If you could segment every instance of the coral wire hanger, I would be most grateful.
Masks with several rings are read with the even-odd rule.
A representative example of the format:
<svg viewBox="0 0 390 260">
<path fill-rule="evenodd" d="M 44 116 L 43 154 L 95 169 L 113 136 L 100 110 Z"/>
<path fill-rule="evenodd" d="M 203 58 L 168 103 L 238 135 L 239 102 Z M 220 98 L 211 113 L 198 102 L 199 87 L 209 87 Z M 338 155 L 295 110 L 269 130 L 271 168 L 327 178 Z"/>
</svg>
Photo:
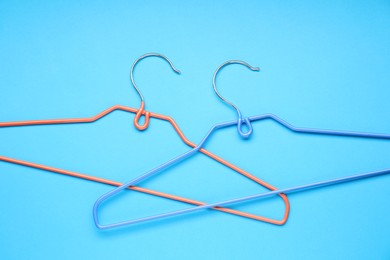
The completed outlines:
<svg viewBox="0 0 390 260">
<path fill-rule="evenodd" d="M 117 110 L 138 114 L 138 109 L 128 107 L 119 105 L 115 105 L 92 117 L 86 118 L 57 119 L 45 120 L 34 120 L 14 122 L 0 122 L 0 127 L 17 127 L 22 126 L 45 125 L 67 124 L 80 123 L 89 123 L 94 122 Z M 0 156 L 0 161 L 57 173 L 65 175 L 97 182 L 115 186 L 121 186 L 122 184 L 118 182 L 98 177 L 88 175 L 44 165 L 2 156 Z M 290 205 L 287 197 L 283 194 L 280 195 L 285 205 L 285 209 L 282 220 L 278 220 L 240 211 L 226 208 L 218 207 L 212 208 L 216 210 L 273 224 L 278 225 L 283 225 L 288 219 L 290 209 Z M 258 178 L 212 153 L 205 149 L 200 149 L 200 152 L 230 168 L 251 180 L 261 185 L 270 190 L 276 190 L 275 187 Z M 186 203 L 196 205 L 204 205 L 205 203 L 198 201 L 143 188 L 134 186 L 126 188 L 137 191 Z M 166 121 L 171 124 L 183 142 L 191 147 L 197 147 L 194 143 L 187 139 L 175 121 L 170 117 L 156 113 L 144 111 L 140 114 L 145 115 L 148 113 L 148 118 L 150 117 Z M 164 58 L 169 63 L 174 71 L 178 72 L 168 58 L 160 54 L 154 53 L 150 53 L 142 56 L 134 63 L 130 74 L 131 80 L 138 93 L 141 95 L 141 109 L 144 105 L 144 100 L 141 93 L 135 84 L 133 76 L 133 71 L 135 67 L 140 60 L 151 56 Z M 145 123 L 141 128 L 148 126 L 149 120 L 145 118 Z M 135 121 L 138 122 L 139 116 Z"/>
<path fill-rule="evenodd" d="M 383 175 L 390 173 L 390 169 L 372 172 L 319 182 L 280 190 L 276 190 L 265 193 L 209 204 L 161 214 L 138 218 L 110 224 L 101 224 L 99 220 L 98 213 L 99 208 L 102 202 L 117 194 L 128 187 L 136 184 L 158 173 L 163 170 L 188 158 L 203 148 L 202 147 L 214 131 L 231 126 L 237 126 L 241 136 L 241 127 L 243 123 L 247 124 L 249 131 L 243 133 L 246 139 L 252 132 L 251 122 L 268 118 L 274 120 L 283 126 L 294 132 L 301 133 L 313 134 L 338 135 L 352 137 L 374 138 L 381 139 L 390 139 L 390 135 L 386 134 L 379 134 L 356 132 L 339 131 L 307 128 L 293 126 L 276 116 L 271 114 L 267 114 L 245 118 L 240 120 L 241 114 L 237 107 L 222 97 L 216 89 L 216 77 L 219 71 L 224 67 L 231 64 L 238 64 L 243 65 L 254 71 L 258 70 L 245 62 L 236 60 L 232 60 L 226 62 L 219 67 L 215 73 L 213 79 L 214 90 L 221 99 L 232 106 L 237 110 L 239 116 L 238 120 L 218 124 L 212 127 L 200 143 L 199 145 L 175 158 L 128 182 L 101 196 L 95 203 L 93 210 L 94 221 L 97 227 L 101 229 L 107 229 L 160 219 L 197 211 L 204 209 L 257 199 L 267 197 L 278 194 L 282 194 L 294 192 L 342 183 Z"/>
</svg>

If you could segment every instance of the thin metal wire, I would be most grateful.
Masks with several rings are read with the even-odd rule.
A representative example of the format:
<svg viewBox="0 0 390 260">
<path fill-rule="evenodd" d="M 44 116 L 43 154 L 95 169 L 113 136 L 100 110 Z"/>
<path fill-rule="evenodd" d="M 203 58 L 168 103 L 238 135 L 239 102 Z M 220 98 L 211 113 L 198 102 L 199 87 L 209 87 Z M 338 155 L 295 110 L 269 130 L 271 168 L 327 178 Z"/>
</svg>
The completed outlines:
<svg viewBox="0 0 390 260">
<path fill-rule="evenodd" d="M 43 165 L 16 159 L 11 158 L 3 156 L 0 156 L 0 161 L 2 161 L 27 167 L 34 168 L 77 178 L 83 179 L 113 186 L 120 186 L 124 184 L 122 183 L 102 178 L 61 169 Z M 128 189 L 143 193 L 148 194 L 155 196 L 173 200 L 189 204 L 196 205 L 206 205 L 206 203 L 173 195 L 152 190 L 136 186 L 127 187 Z M 220 207 L 215 207 L 212 209 L 219 211 L 235 215 L 252 219 L 259 221 L 267 222 L 272 224 L 279 225 L 283 224 L 285 222 L 276 220 L 273 222 L 269 222 L 270 219 L 253 214 L 240 211 L 228 208 Z"/>
<path fill-rule="evenodd" d="M 248 138 L 251 134 L 253 129 L 249 121 L 242 119 L 242 115 L 241 112 L 238 107 L 231 102 L 226 99 L 221 95 L 217 89 L 216 84 L 216 78 L 220 70 L 224 68 L 226 66 L 233 64 L 237 64 L 242 65 L 248 68 L 253 71 L 260 71 L 260 68 L 256 67 L 252 67 L 251 65 L 244 61 L 238 60 L 229 60 L 218 67 L 214 74 L 212 82 L 214 91 L 221 100 L 229 105 L 234 109 L 236 110 L 238 117 L 237 122 L 237 129 L 239 134 L 244 138 Z M 246 133 L 242 129 L 243 124 L 247 125 L 248 129 Z"/>
<path fill-rule="evenodd" d="M 0 122 L 0 127 L 14 127 L 40 125 L 73 124 L 78 123 L 89 123 L 94 122 L 117 110 L 133 113 L 139 113 L 138 109 L 127 107 L 125 106 L 115 105 L 92 117 L 86 118 L 55 119 L 51 120 L 36 120 L 13 122 Z M 38 169 L 48 171 L 97 182 L 117 186 L 123 185 L 121 183 L 115 182 L 97 177 L 87 175 L 43 165 L 15 159 L 3 156 L 0 156 L 0 161 L 21 165 Z M 280 196 L 285 205 L 285 211 L 281 220 L 273 219 L 248 213 L 236 210 L 222 208 L 217 210 L 232 214 L 233 214 L 277 225 L 282 225 L 287 222 L 290 210 L 290 204 L 286 195 L 282 194 Z M 245 171 L 231 163 L 212 153 L 207 150 L 202 148 L 200 152 L 228 167 L 255 182 L 270 190 L 276 190 L 276 188 L 270 184 Z M 200 205 L 205 203 L 177 196 L 133 186 L 130 189 L 149 194 L 196 205 Z M 197 147 L 194 143 L 188 140 L 175 121 L 170 117 L 163 115 L 145 111 L 142 113 L 149 113 L 151 117 L 169 122 L 184 143 L 191 147 Z"/>
<path fill-rule="evenodd" d="M 285 194 L 317 188 L 339 184 L 383 175 L 390 174 L 390 169 L 386 169 L 377 171 L 355 175 L 334 179 L 312 183 L 304 185 L 287 188 L 269 192 L 257 194 L 249 196 L 223 201 L 205 205 L 193 207 L 161 214 L 141 218 L 133 219 L 134 220 L 120 222 L 108 225 L 101 225 L 97 222 L 95 217 L 95 224 L 101 229 L 113 228 L 122 226 L 160 219 L 179 215 L 187 213 L 195 212 L 200 210 L 215 207 L 219 207 L 242 202 L 249 201 L 257 199 L 269 197 L 278 194 Z"/>
<path fill-rule="evenodd" d="M 146 54 L 145 54 L 140 57 L 134 62 L 130 71 L 130 78 L 133 86 L 139 95 L 141 100 L 140 108 L 138 110 L 135 116 L 133 121 L 134 125 L 138 130 L 142 131 L 148 128 L 149 124 L 150 116 L 150 112 L 145 112 L 144 114 L 145 103 L 144 98 L 141 92 L 137 86 L 134 80 L 133 73 L 135 68 L 140 61 L 146 58 L 151 57 L 158 57 L 168 62 L 173 71 L 178 74 L 182 73 L 177 69 L 176 69 L 172 62 L 165 56 L 161 54 L 157 53 L 148 53 Z M 141 116 L 144 116 L 145 120 L 142 126 L 139 122 Z"/>
<path fill-rule="evenodd" d="M 141 92 L 137 86 L 134 80 L 134 75 L 133 77 L 134 70 L 138 63 L 142 60 L 149 57 L 159 57 L 163 59 L 168 62 L 173 71 L 179 74 L 181 73 L 180 70 L 176 69 L 172 62 L 172 61 L 162 54 L 156 53 L 147 53 L 138 58 L 133 64 L 130 71 L 130 78 L 133 86 L 139 95 L 142 103 L 144 100 L 144 98 Z"/>
<path fill-rule="evenodd" d="M 236 125 L 238 121 L 229 121 L 231 122 L 220 123 L 213 126 L 202 140 L 196 147 L 170 160 L 123 185 L 101 196 L 95 203 L 93 209 L 93 215 L 96 226 L 100 229 L 108 229 L 147 221 L 181 214 L 213 206 L 208 206 L 210 205 L 219 206 L 219 203 L 210 204 L 207 206 L 202 206 L 184 210 L 171 212 L 154 216 L 124 221 L 117 223 L 108 224 L 104 225 L 99 222 L 98 213 L 99 208 L 102 202 L 106 201 L 109 198 L 117 194 L 124 189 L 129 186 L 135 185 L 156 174 L 192 156 L 202 148 L 213 132 L 220 129 Z M 252 121 L 261 120 L 269 118 L 275 120 L 285 127 L 295 132 L 303 133 L 342 136 L 379 139 L 390 139 L 390 134 L 376 134 L 361 132 L 339 131 L 335 130 L 315 129 L 300 127 L 295 127 L 281 119 L 271 114 L 261 115 L 247 118 L 248 121 Z M 346 177 L 347 180 L 356 178 L 354 177 Z M 277 192 L 275 191 L 271 194 L 282 193 L 282 191 Z M 240 197 L 240 201 L 245 201 L 243 200 Z M 386 170 L 386 172 L 390 170 Z"/>
</svg>

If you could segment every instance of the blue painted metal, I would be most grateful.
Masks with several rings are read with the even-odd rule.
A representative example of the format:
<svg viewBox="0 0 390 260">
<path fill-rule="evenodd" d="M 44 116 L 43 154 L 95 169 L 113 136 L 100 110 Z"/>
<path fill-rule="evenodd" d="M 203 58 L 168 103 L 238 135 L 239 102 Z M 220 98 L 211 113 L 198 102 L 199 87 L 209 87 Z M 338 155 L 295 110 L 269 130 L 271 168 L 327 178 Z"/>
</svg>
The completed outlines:
<svg viewBox="0 0 390 260">
<path fill-rule="evenodd" d="M 283 189 L 262 193 L 244 197 L 208 204 L 170 212 L 146 217 L 121 222 L 108 225 L 102 225 L 96 222 L 96 218 L 95 221 L 96 225 L 101 229 L 105 229 L 123 226 L 143 222 L 160 219 L 193 212 L 218 206 L 225 206 L 231 204 L 253 200 L 272 196 L 281 193 L 285 194 L 317 188 L 348 182 L 389 174 L 390 173 L 390 169 L 386 169 L 384 170 L 378 171 L 355 175 L 324 181 Z"/>
<path fill-rule="evenodd" d="M 107 229 L 148 221 L 191 212 L 207 208 L 245 201 L 269 196 L 281 193 L 288 193 L 303 190 L 350 181 L 382 175 L 390 173 L 390 169 L 358 175 L 350 176 L 337 179 L 319 182 L 306 185 L 269 192 L 222 202 L 193 207 L 191 208 L 162 214 L 110 224 L 106 224 L 104 225 L 99 222 L 98 213 L 99 207 L 104 201 L 130 186 L 135 185 L 144 180 L 190 157 L 199 151 L 204 145 L 209 138 L 216 130 L 227 127 L 237 125 L 239 121 L 228 121 L 230 122 L 221 123 L 213 126 L 199 144 L 198 146 L 178 156 L 134 179 L 100 197 L 95 203 L 93 209 L 93 215 L 96 226 L 100 229 Z M 317 129 L 298 127 L 293 126 L 275 115 L 271 114 L 264 114 L 262 115 L 254 116 L 244 119 L 244 122 L 250 126 L 251 122 L 261 120 L 270 119 L 275 121 L 294 132 L 301 133 L 351 137 L 385 139 L 390 139 L 390 134 L 380 134 L 361 132 L 339 131 L 335 130 Z"/>
</svg>

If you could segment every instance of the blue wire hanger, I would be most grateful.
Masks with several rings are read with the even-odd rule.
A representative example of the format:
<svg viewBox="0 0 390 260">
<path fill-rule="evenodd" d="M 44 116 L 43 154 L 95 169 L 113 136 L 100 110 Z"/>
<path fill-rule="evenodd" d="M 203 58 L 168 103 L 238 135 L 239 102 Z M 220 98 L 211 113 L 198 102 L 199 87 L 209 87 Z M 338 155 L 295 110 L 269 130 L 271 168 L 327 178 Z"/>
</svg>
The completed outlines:
<svg viewBox="0 0 390 260">
<path fill-rule="evenodd" d="M 107 229 L 164 218 L 214 207 L 272 196 L 277 194 L 294 192 L 347 182 L 367 178 L 383 175 L 390 173 L 390 169 L 349 176 L 336 179 L 329 180 L 278 190 L 234 199 L 185 209 L 166 213 L 109 224 L 101 224 L 99 220 L 98 213 L 100 205 L 105 201 L 130 186 L 135 185 L 156 174 L 165 169 L 185 160 L 198 152 L 205 144 L 213 133 L 220 129 L 232 126 L 237 126 L 238 132 L 243 138 L 247 138 L 252 134 L 253 130 L 251 122 L 266 119 L 272 119 L 293 132 L 311 134 L 315 134 L 352 137 L 383 139 L 390 139 L 390 134 L 381 134 L 332 130 L 316 129 L 300 127 L 296 127 L 290 124 L 273 114 L 265 114 L 243 118 L 239 109 L 232 103 L 223 98 L 217 90 L 216 85 L 216 78 L 219 71 L 224 67 L 231 64 L 239 64 L 245 66 L 253 71 L 259 71 L 259 68 L 256 68 L 243 61 L 237 60 L 231 60 L 222 64 L 216 71 L 213 78 L 213 86 L 216 93 L 222 100 L 230 105 L 237 111 L 238 119 L 236 120 L 217 124 L 213 126 L 199 144 L 198 146 L 174 158 L 115 189 L 101 196 L 94 204 L 93 211 L 94 222 L 99 229 Z M 244 132 L 241 127 L 245 124 L 249 130 Z"/>
</svg>

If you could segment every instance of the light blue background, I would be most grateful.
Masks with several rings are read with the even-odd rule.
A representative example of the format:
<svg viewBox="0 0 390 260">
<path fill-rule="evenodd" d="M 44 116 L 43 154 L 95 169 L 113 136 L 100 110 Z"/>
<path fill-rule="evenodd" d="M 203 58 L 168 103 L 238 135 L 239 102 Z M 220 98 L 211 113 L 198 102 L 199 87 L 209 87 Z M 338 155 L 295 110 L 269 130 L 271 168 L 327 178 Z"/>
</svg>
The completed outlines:
<svg viewBox="0 0 390 260">
<path fill-rule="evenodd" d="M 139 99 L 129 81 L 129 69 L 135 59 L 146 52 L 160 52 L 168 56 L 183 73 L 178 77 L 164 61 L 152 58 L 144 61 L 136 69 L 135 78 L 145 97 L 147 110 L 173 116 L 190 140 L 198 143 L 213 124 L 235 119 L 234 111 L 220 102 L 212 90 L 211 79 L 216 68 L 227 59 L 240 59 L 262 68 L 262 72 L 254 73 L 240 66 L 230 66 L 221 72 L 218 83 L 221 93 L 238 105 L 246 116 L 272 112 L 296 126 L 386 133 L 390 133 L 390 1 L 324 1 L 320 4 L 309 1 L 170 1 L 118 1 L 114 3 L 79 1 L 0 1 L 0 122 L 10 121 L 91 116 L 115 104 L 139 107 Z M 390 259 L 389 176 L 289 195 L 292 212 L 286 226 L 275 226 L 218 212 L 206 211 L 161 221 L 108 231 L 97 230 L 92 221 L 92 205 L 97 198 L 113 187 L 5 163 L 0 163 L 0 259 L 314 259 Z M 0 154 L 7 156 L 125 182 L 189 149 L 179 139 L 168 123 L 153 119 L 147 132 L 139 132 L 132 126 L 133 114 L 116 112 L 93 124 L 0 129 Z M 270 121 L 255 123 L 253 137 L 247 141 L 240 139 L 235 128 L 218 132 L 207 144 L 208 149 L 279 188 L 382 169 L 390 167 L 390 141 L 384 141 L 294 134 Z M 197 156 L 143 183 L 145 187 L 210 202 L 262 192 L 266 190 L 203 155 Z M 102 219 L 105 223 L 188 207 L 183 204 L 128 191 L 103 206 Z M 283 204 L 277 197 L 234 207 L 276 218 L 282 218 Z"/>
</svg>

